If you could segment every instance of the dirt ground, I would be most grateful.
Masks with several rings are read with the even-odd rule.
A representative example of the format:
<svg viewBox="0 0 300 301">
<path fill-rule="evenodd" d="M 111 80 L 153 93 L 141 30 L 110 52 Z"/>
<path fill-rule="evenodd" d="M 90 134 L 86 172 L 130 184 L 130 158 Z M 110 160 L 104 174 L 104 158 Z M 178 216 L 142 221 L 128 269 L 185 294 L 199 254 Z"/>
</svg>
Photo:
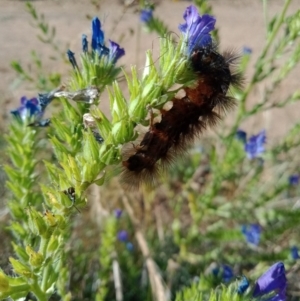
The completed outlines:
<svg viewBox="0 0 300 301">
<path fill-rule="evenodd" d="M 88 18 L 98 16 L 103 23 L 106 37 L 119 42 L 126 52 L 120 63 L 126 66 L 128 71 L 130 64 L 137 64 L 141 69 L 144 62 L 144 51 L 151 48 L 155 52 L 159 46 L 159 40 L 156 34 L 149 34 L 142 30 L 136 5 L 126 7 L 122 0 L 61 0 L 43 0 L 41 1 L 31 1 L 39 13 L 43 13 L 47 22 L 56 29 L 56 39 L 58 47 L 63 54 L 68 48 L 79 55 L 81 48 L 81 36 L 84 32 L 90 38 L 90 22 Z M 37 39 L 38 30 L 32 26 L 33 22 L 31 17 L 25 9 L 25 1 L 0 0 L 0 38 L 2 42 L 0 48 L 0 102 L 5 105 L 2 110 L 2 118 L 6 119 L 11 109 L 16 106 L 21 96 L 34 97 L 38 91 L 34 90 L 28 83 L 24 84 L 17 79 L 16 74 L 9 65 L 12 60 L 18 60 L 25 66 L 30 65 L 30 54 L 33 49 L 42 57 L 43 67 L 46 72 L 60 72 L 63 76 L 63 81 L 68 80 L 68 71 L 72 68 L 48 46 Z M 261 0 L 210 0 L 217 23 L 221 39 L 221 49 L 232 48 L 240 50 L 245 46 L 250 47 L 253 51 L 251 61 L 252 65 L 262 49 L 265 41 L 264 19 Z M 250 127 L 252 132 L 265 127 L 275 137 L 283 135 L 300 116 L 297 104 L 284 110 L 267 113 L 257 120 L 253 120 L 243 126 Z M 178 24 L 183 22 L 182 15 L 185 8 L 192 3 L 188 1 L 182 1 L 160 0 L 154 13 L 163 19 L 172 31 L 178 34 Z M 300 68 L 298 67 L 279 89 L 276 98 L 281 99 L 290 92 L 299 87 Z M 268 15 L 270 17 L 279 12 L 284 0 L 270 0 L 269 4 Z M 251 98 L 252 103 L 258 100 L 261 96 L 263 87 L 261 86 L 253 94 Z M 300 0 L 294 0 L 290 8 L 290 13 L 300 8 Z M 250 67 L 246 78 L 246 82 L 254 69 Z M 51 59 L 50 56 L 55 56 L 56 60 Z"/>
</svg>

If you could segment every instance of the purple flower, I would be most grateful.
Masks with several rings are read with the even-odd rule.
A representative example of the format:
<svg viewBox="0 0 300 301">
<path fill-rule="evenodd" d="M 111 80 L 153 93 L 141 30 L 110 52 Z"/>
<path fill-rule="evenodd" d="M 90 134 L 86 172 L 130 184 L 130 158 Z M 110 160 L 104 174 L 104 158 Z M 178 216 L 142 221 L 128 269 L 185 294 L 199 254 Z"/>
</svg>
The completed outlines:
<svg viewBox="0 0 300 301">
<path fill-rule="evenodd" d="M 118 232 L 117 237 L 119 241 L 123 242 L 127 242 L 128 240 L 128 234 L 126 230 L 122 230 Z"/>
<path fill-rule="evenodd" d="M 122 214 L 122 210 L 118 208 L 114 210 L 114 214 L 117 219 L 121 219 L 120 218 Z"/>
<path fill-rule="evenodd" d="M 247 133 L 244 131 L 239 129 L 238 131 L 237 129 L 236 135 L 236 139 L 239 140 L 245 144 L 247 139 Z"/>
<path fill-rule="evenodd" d="M 217 267 L 212 270 L 213 275 L 221 277 L 223 282 L 226 283 L 230 282 L 231 280 L 234 276 L 233 271 L 230 266 L 224 264 L 220 266 L 222 267 Z"/>
<path fill-rule="evenodd" d="M 285 296 L 287 285 L 287 281 L 285 273 L 285 268 L 283 262 L 277 262 L 266 271 L 257 281 L 255 285 L 253 293 L 253 297 L 260 297 L 269 293 L 273 292 L 276 294 L 267 301 L 282 301 L 286 300 L 286 294 Z"/>
<path fill-rule="evenodd" d="M 188 46 L 188 55 L 191 55 L 194 50 L 201 47 L 205 47 L 207 45 L 212 43 L 212 39 L 210 33 L 214 28 L 216 20 L 215 18 L 211 16 L 206 14 L 201 17 L 198 13 L 197 8 L 192 5 L 187 8 L 183 16 L 186 22 L 186 23 L 179 25 L 179 29 L 184 35 L 187 40 Z"/>
<path fill-rule="evenodd" d="M 82 51 L 85 53 L 89 52 L 88 51 L 88 46 L 87 35 L 83 34 L 82 37 Z"/>
<path fill-rule="evenodd" d="M 151 19 L 152 21 L 153 15 L 153 10 L 151 9 L 142 9 L 140 13 L 140 21 L 144 23 L 148 23 Z"/>
<path fill-rule="evenodd" d="M 253 159 L 257 157 L 259 157 L 257 156 L 265 151 L 264 145 L 266 142 L 266 131 L 264 130 L 259 133 L 259 134 L 251 136 L 245 145 L 245 151 L 249 159 Z"/>
<path fill-rule="evenodd" d="M 293 260 L 296 260 L 300 258 L 298 251 L 298 248 L 296 246 L 292 246 L 294 247 L 291 247 L 291 255 Z"/>
<path fill-rule="evenodd" d="M 21 105 L 20 107 L 16 109 L 11 111 L 12 114 L 19 119 L 21 119 L 23 122 L 27 120 L 32 118 L 37 119 L 41 118 L 42 115 L 42 111 L 37 98 L 28 99 L 24 96 L 20 99 Z"/>
<path fill-rule="evenodd" d="M 259 244 L 261 232 L 261 228 L 259 224 L 252 224 L 248 225 L 243 225 L 241 230 L 244 235 L 247 242 L 256 246 Z"/>
<path fill-rule="evenodd" d="M 67 52 L 68 58 L 70 62 L 75 70 L 79 68 L 78 67 L 75 57 L 74 53 L 69 49 Z"/>
<path fill-rule="evenodd" d="M 291 186 L 295 186 L 299 184 L 300 176 L 298 174 L 294 174 L 294 175 L 289 176 L 289 185 Z"/>
<path fill-rule="evenodd" d="M 109 51 L 109 61 L 115 64 L 118 59 L 124 55 L 125 55 L 125 52 L 123 48 L 119 48 L 121 47 L 116 43 L 110 40 L 109 39 L 110 44 Z"/>
<path fill-rule="evenodd" d="M 101 23 L 99 19 L 100 18 L 94 17 L 92 21 L 92 49 L 96 51 L 97 52 L 99 56 L 106 55 L 108 55 L 109 51 L 109 50 L 104 44 L 104 33 L 101 28 Z"/>
</svg>

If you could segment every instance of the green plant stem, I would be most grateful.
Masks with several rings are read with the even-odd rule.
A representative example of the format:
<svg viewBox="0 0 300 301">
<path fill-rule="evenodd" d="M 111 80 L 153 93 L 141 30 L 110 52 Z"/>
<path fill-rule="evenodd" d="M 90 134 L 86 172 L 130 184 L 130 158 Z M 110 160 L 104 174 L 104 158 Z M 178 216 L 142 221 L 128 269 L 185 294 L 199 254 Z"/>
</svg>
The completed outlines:
<svg viewBox="0 0 300 301">
<path fill-rule="evenodd" d="M 32 283 L 31 289 L 34 294 L 39 301 L 47 301 L 48 299 L 46 295 L 41 289 L 37 281 L 37 280 L 36 278 L 33 284 Z"/>
<path fill-rule="evenodd" d="M 46 250 L 48 245 L 49 239 L 46 239 L 42 237 L 41 239 L 40 248 L 40 252 L 44 255 L 42 256 L 46 256 Z"/>
</svg>

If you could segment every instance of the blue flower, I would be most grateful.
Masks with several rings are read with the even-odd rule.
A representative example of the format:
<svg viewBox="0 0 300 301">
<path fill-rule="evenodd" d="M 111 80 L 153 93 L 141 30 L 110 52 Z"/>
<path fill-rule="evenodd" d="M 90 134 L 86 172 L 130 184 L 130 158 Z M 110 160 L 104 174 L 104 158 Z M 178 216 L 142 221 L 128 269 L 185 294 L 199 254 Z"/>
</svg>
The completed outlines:
<svg viewBox="0 0 300 301">
<path fill-rule="evenodd" d="M 249 159 L 253 159 L 259 156 L 259 154 L 263 153 L 265 150 L 264 145 L 266 142 L 266 131 L 264 130 L 259 133 L 259 134 L 251 136 L 245 145 L 245 151 Z"/>
<path fill-rule="evenodd" d="M 134 247 L 132 243 L 131 242 L 127 242 L 126 245 L 127 250 L 131 252 L 134 250 Z"/>
<path fill-rule="evenodd" d="M 291 186 L 295 186 L 299 184 L 300 176 L 298 174 L 294 174 L 294 175 L 289 176 L 289 185 Z"/>
<path fill-rule="evenodd" d="M 234 276 L 233 270 L 232 270 L 230 266 L 224 264 L 220 266 L 222 267 L 217 267 L 212 270 L 213 275 L 221 277 L 223 282 L 226 283 L 230 282 Z"/>
<path fill-rule="evenodd" d="M 243 53 L 243 55 L 250 55 L 252 53 L 252 49 L 250 47 L 244 46 L 242 51 Z"/>
<path fill-rule="evenodd" d="M 97 52 L 100 57 L 103 55 L 108 55 L 109 51 L 109 49 L 105 46 L 104 41 L 104 33 L 101 28 L 101 23 L 99 19 L 100 18 L 94 17 L 92 21 L 92 41 L 91 45 L 93 50 Z"/>
<path fill-rule="evenodd" d="M 88 46 L 87 35 L 83 34 L 82 37 L 82 51 L 85 53 L 89 52 L 88 51 Z"/>
<path fill-rule="evenodd" d="M 241 230 L 244 235 L 247 242 L 256 246 L 259 244 L 261 233 L 261 228 L 259 224 L 252 224 L 248 225 L 243 225 Z"/>
<path fill-rule="evenodd" d="M 21 105 L 20 107 L 16 109 L 11 111 L 12 114 L 19 119 L 21 119 L 23 122 L 29 119 L 37 119 L 41 118 L 42 114 L 42 111 L 37 98 L 28 99 L 24 96 L 20 99 Z"/>
<path fill-rule="evenodd" d="M 245 144 L 247 140 L 247 133 L 244 131 L 239 129 L 238 131 L 237 129 L 236 135 L 236 139 L 239 140 Z"/>
<path fill-rule="evenodd" d="M 75 57 L 74 53 L 73 53 L 69 48 L 67 52 L 68 58 L 74 69 L 78 69 L 78 67 Z"/>
<path fill-rule="evenodd" d="M 144 23 L 148 23 L 149 21 L 153 19 L 153 10 L 151 9 L 142 9 L 140 13 L 140 21 Z"/>
<path fill-rule="evenodd" d="M 128 240 L 128 234 L 126 230 L 122 230 L 118 232 L 117 237 L 119 241 L 123 242 L 127 242 Z"/>
<path fill-rule="evenodd" d="M 212 39 L 210 33 L 214 28 L 216 20 L 215 18 L 211 16 L 206 14 L 201 17 L 198 13 L 197 8 L 192 5 L 187 8 L 183 16 L 186 22 L 186 23 L 179 25 L 179 29 L 184 35 L 187 41 L 188 45 L 187 54 L 191 55 L 193 51 L 200 47 L 204 47 L 212 43 Z"/>
<path fill-rule="evenodd" d="M 298 251 L 298 248 L 296 246 L 292 246 L 294 247 L 291 247 L 291 255 L 293 260 L 296 260 L 300 258 Z"/>
<path fill-rule="evenodd" d="M 242 278 L 238 285 L 237 289 L 237 293 L 241 295 L 245 293 L 245 292 L 248 288 L 250 284 L 249 283 L 248 279 L 244 276 L 242 276 Z"/>
<path fill-rule="evenodd" d="M 125 55 L 125 52 L 123 48 L 119 48 L 121 47 L 116 43 L 110 40 L 109 39 L 110 44 L 109 51 L 109 61 L 113 63 L 116 63 L 117 60 L 124 55 Z"/>
<path fill-rule="evenodd" d="M 267 300 L 270 301 L 286 301 L 286 295 L 287 281 L 285 273 L 285 268 L 283 262 L 277 262 L 266 271 L 257 281 L 254 288 L 253 293 L 253 298 L 261 297 L 270 293 L 276 293 L 272 297 Z"/>
<path fill-rule="evenodd" d="M 92 50 L 96 52 L 100 58 L 104 56 L 107 57 L 109 63 L 115 64 L 119 58 L 123 56 L 125 52 L 123 48 L 120 48 L 119 44 L 116 43 L 110 40 L 109 39 L 110 46 L 109 44 L 109 48 L 105 46 L 105 42 L 104 33 L 102 29 L 101 28 L 101 23 L 99 19 L 99 18 L 95 17 L 92 21 L 92 43 L 91 41 Z M 87 52 L 88 50 L 88 45 L 87 36 L 83 34 L 82 39 L 82 44 L 83 52 Z"/>
<path fill-rule="evenodd" d="M 120 209 L 118 208 L 114 210 L 114 214 L 117 219 L 120 219 L 121 216 L 123 211 Z"/>
</svg>

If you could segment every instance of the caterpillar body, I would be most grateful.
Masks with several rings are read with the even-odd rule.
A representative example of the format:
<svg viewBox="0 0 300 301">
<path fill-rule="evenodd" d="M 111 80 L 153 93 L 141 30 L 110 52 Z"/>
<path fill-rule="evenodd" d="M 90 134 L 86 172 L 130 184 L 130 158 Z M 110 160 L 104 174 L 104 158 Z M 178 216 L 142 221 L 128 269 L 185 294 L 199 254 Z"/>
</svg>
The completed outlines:
<svg viewBox="0 0 300 301">
<path fill-rule="evenodd" d="M 173 97 L 171 109 L 160 109 L 161 119 L 159 122 L 154 122 L 153 114 L 151 114 L 149 130 L 145 134 L 140 143 L 124 151 L 123 161 L 122 182 L 127 188 L 134 188 L 139 186 L 143 182 L 152 185 L 154 184 L 158 174 L 169 166 L 177 156 L 185 152 L 190 144 L 209 126 L 215 125 L 221 117 L 223 113 L 234 106 L 235 101 L 232 97 L 227 95 L 230 85 L 241 87 L 242 75 L 234 70 L 234 65 L 239 57 L 232 52 L 218 53 L 214 44 L 194 50 L 191 56 L 191 67 L 197 78 L 196 83 L 194 87 L 184 87 L 185 96 L 181 98 Z"/>
</svg>

